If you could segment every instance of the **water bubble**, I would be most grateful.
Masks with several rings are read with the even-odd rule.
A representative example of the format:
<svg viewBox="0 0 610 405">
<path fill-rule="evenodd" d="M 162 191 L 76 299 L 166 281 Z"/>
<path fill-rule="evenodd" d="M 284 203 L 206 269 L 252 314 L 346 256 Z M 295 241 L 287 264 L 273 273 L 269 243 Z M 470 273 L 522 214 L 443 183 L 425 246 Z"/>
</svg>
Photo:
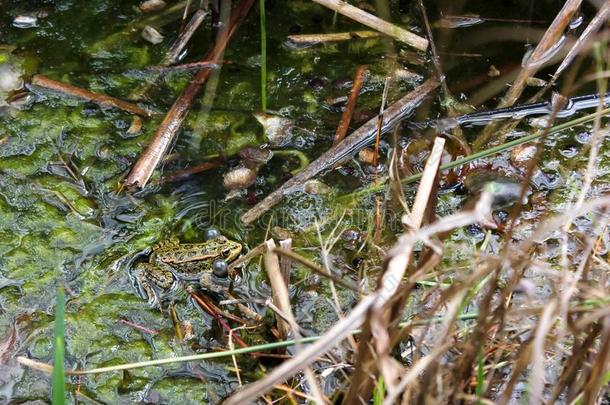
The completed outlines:
<svg viewBox="0 0 610 405">
<path fill-rule="evenodd" d="M 219 237 L 220 236 L 220 232 L 215 228 L 209 228 L 205 233 L 205 240 L 211 240 Z"/>
<path fill-rule="evenodd" d="M 575 136 L 578 143 L 584 144 L 588 143 L 589 140 L 591 136 L 590 132 L 585 132 L 582 132 Z"/>
<path fill-rule="evenodd" d="M 577 28 L 581 25 L 584 20 L 584 16 L 581 14 L 578 15 L 570 21 L 569 25 L 569 29 L 572 30 L 576 29 Z"/>
<path fill-rule="evenodd" d="M 558 152 L 563 156 L 567 158 L 571 158 L 577 155 L 577 154 L 579 150 L 577 146 L 575 145 L 569 145 Z"/>
<path fill-rule="evenodd" d="M 33 16 L 24 15 L 20 15 L 14 18 L 12 25 L 17 28 L 25 29 L 35 27 L 37 26 L 37 18 Z"/>
<path fill-rule="evenodd" d="M 226 278 L 228 275 L 228 267 L 227 262 L 221 259 L 216 259 L 213 263 L 212 269 L 215 276 L 222 278 Z"/>
</svg>

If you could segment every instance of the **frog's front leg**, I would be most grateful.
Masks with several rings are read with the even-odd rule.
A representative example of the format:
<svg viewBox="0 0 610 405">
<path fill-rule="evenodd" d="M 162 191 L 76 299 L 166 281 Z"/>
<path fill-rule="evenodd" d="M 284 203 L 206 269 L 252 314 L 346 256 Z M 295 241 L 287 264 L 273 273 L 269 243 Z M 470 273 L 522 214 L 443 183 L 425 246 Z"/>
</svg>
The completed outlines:
<svg viewBox="0 0 610 405">
<path fill-rule="evenodd" d="M 139 284 L 147 296 L 149 304 L 152 306 L 160 305 L 161 301 L 160 295 L 151 283 L 163 290 L 168 290 L 175 284 L 175 276 L 170 270 L 150 263 L 138 263 L 134 269 L 135 275 Z"/>
<path fill-rule="evenodd" d="M 229 290 L 230 284 L 230 280 L 226 277 L 218 277 L 214 275 L 211 271 L 201 272 L 199 279 L 200 286 L 203 290 L 215 293 L 222 297 L 226 297 Z"/>
</svg>

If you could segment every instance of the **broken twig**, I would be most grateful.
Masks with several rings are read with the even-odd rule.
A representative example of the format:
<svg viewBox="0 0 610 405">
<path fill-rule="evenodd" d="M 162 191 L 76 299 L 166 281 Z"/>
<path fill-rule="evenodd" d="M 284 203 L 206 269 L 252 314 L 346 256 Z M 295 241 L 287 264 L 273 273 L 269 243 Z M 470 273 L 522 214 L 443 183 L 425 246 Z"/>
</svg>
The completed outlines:
<svg viewBox="0 0 610 405">
<path fill-rule="evenodd" d="M 313 0 L 313 1 L 337 12 L 360 23 L 409 45 L 421 51 L 425 51 L 428 46 L 428 40 L 412 33 L 409 31 L 388 22 L 370 14 L 341 0 Z"/>
<path fill-rule="evenodd" d="M 355 74 L 352 88 L 344 111 L 339 124 L 333 141 L 333 145 L 336 145 L 342 141 L 346 136 L 356 103 L 358 97 L 365 79 L 367 67 L 368 66 L 364 65 L 358 68 Z"/>
<path fill-rule="evenodd" d="M 133 114 L 150 117 L 152 115 L 152 111 L 144 109 L 132 103 L 125 101 L 106 95 L 92 92 L 88 90 L 77 87 L 73 85 L 54 80 L 42 75 L 35 75 L 32 79 L 32 85 L 82 99 L 93 102 L 102 106 L 118 108 Z"/>
</svg>

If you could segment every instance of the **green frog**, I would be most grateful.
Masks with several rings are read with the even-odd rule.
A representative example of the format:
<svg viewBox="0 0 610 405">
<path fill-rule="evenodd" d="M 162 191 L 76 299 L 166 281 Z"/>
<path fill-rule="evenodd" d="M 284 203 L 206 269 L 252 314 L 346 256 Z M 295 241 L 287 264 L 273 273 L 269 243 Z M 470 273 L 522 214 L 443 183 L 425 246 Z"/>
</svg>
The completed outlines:
<svg viewBox="0 0 610 405">
<path fill-rule="evenodd" d="M 226 265 L 238 257 L 242 249 L 242 245 L 221 235 L 213 239 L 200 243 L 180 243 L 175 239 L 164 241 L 153 246 L 151 254 L 146 262 L 137 263 L 134 269 L 134 274 L 147 296 L 150 303 L 159 302 L 159 296 L 156 290 L 167 291 L 175 285 L 177 280 L 188 281 L 198 280 L 204 289 L 216 292 L 223 292 L 214 281 L 211 274 L 219 278 L 225 278 L 229 275 L 226 270 Z"/>
</svg>

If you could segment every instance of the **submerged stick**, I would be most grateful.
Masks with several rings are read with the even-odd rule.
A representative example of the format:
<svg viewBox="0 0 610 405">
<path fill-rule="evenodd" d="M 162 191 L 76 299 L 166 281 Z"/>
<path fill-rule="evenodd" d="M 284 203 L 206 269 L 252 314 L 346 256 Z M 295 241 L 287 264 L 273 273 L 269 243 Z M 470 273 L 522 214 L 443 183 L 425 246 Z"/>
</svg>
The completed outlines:
<svg viewBox="0 0 610 405">
<path fill-rule="evenodd" d="M 54 80 L 42 75 L 35 75 L 32 79 L 32 85 L 47 89 L 64 94 L 93 102 L 102 106 L 118 108 L 133 114 L 150 117 L 152 115 L 152 111 L 144 109 L 132 103 L 125 101 L 106 95 L 92 92 L 88 90 L 77 87 L 73 85 Z"/>
<path fill-rule="evenodd" d="M 302 186 L 304 182 L 321 172 L 331 168 L 340 163 L 374 140 L 377 132 L 377 117 L 374 117 L 341 142 L 331 148 L 308 166 L 293 177 L 244 214 L 240 219 L 248 225 L 282 200 L 285 195 L 289 194 Z M 381 132 L 386 133 L 407 114 L 419 105 L 440 83 L 434 78 L 429 79 L 420 86 L 409 93 L 384 111 L 384 117 Z"/>
<path fill-rule="evenodd" d="M 425 51 L 428 46 L 428 40 L 412 33 L 409 31 L 388 22 L 370 14 L 341 0 L 313 0 L 313 1 L 337 12 L 360 23 L 409 45 L 421 51 Z"/>
<path fill-rule="evenodd" d="M 161 67 L 166 67 L 177 62 L 186 45 L 205 18 L 208 13 L 203 10 L 197 10 L 185 28 L 180 34 L 168 51 L 160 64 Z M 148 82 L 136 89 L 133 93 L 130 98 L 136 100 L 141 98 L 146 94 L 161 75 L 160 71 L 152 77 L 148 79 Z"/>
<path fill-rule="evenodd" d="M 336 145 L 342 141 L 345 137 L 349 128 L 349 127 L 355 107 L 357 99 L 360 93 L 366 74 L 367 66 L 363 65 L 358 68 L 355 74 L 352 88 L 344 111 L 339 124 L 333 141 L 333 145 Z"/>
<path fill-rule="evenodd" d="M 174 103 L 158 128 L 153 139 L 134 166 L 123 183 L 129 187 L 144 187 L 148 181 L 154 170 L 173 142 L 195 98 L 212 71 L 204 68 L 198 73 Z M 232 16 L 229 24 L 229 28 L 225 38 L 217 42 L 213 49 L 206 56 L 205 60 L 217 62 L 238 27 L 245 18 L 254 1 L 255 0 L 243 0 Z"/>
</svg>

